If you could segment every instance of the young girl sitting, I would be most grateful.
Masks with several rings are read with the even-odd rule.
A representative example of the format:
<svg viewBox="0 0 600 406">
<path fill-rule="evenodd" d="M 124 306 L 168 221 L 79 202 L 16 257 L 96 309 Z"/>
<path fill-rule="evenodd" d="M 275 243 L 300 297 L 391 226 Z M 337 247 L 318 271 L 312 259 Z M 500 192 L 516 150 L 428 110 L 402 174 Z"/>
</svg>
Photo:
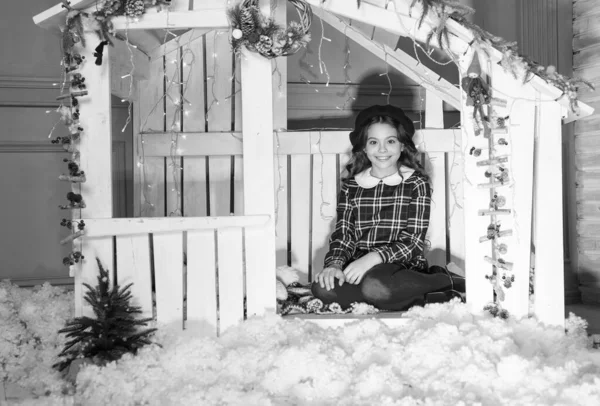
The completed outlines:
<svg viewBox="0 0 600 406">
<path fill-rule="evenodd" d="M 383 310 L 405 310 L 414 305 L 421 305 L 427 301 L 428 294 L 434 292 L 446 292 L 448 300 L 456 289 L 464 292 L 464 280 L 440 267 L 428 267 L 423 254 L 424 242 L 429 223 L 431 195 L 429 179 L 418 159 L 418 153 L 412 138 L 415 132 L 414 125 L 401 109 L 390 105 L 370 107 L 360 112 L 356 119 L 355 128 L 350 134 L 352 157 L 346 167 L 348 174 L 342 185 L 338 200 L 336 227 L 330 238 L 330 248 L 325 258 L 324 268 L 316 277 L 312 287 L 312 294 L 327 304 L 335 302 L 346 308 L 355 302 L 365 302 Z"/>
</svg>

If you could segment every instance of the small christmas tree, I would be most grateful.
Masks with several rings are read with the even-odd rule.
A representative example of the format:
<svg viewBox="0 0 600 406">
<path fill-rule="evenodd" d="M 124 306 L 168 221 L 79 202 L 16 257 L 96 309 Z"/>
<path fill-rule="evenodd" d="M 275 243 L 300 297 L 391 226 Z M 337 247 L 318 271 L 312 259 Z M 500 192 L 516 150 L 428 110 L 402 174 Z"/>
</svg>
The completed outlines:
<svg viewBox="0 0 600 406">
<path fill-rule="evenodd" d="M 84 298 L 92 307 L 96 318 L 84 317 L 78 317 L 66 323 L 66 327 L 60 330 L 59 333 L 66 333 L 66 337 L 71 338 L 66 344 L 59 357 L 67 357 L 62 361 L 52 366 L 60 371 L 70 366 L 72 362 L 79 358 L 88 359 L 97 364 L 103 365 L 111 361 L 119 359 L 125 353 L 136 353 L 139 348 L 150 343 L 149 336 L 157 329 L 153 328 L 138 331 L 139 326 L 146 326 L 153 318 L 140 319 L 136 320 L 135 315 L 142 312 L 140 307 L 130 305 L 131 294 L 130 290 L 132 283 L 121 289 L 116 285 L 110 290 L 109 285 L 109 276 L 97 258 L 100 273 L 98 277 L 98 286 L 94 288 L 87 284 L 83 284 L 88 290 Z"/>
</svg>

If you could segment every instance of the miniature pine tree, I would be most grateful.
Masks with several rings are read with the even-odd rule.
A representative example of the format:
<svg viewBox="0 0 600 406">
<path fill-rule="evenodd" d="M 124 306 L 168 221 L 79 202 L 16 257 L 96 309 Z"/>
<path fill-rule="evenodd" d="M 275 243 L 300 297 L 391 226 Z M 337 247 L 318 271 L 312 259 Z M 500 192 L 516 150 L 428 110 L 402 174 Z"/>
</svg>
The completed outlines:
<svg viewBox="0 0 600 406">
<path fill-rule="evenodd" d="M 98 285 L 94 288 L 87 284 L 83 285 L 88 289 L 84 299 L 91 305 L 96 318 L 85 317 L 78 317 L 66 323 L 66 327 L 58 331 L 65 334 L 69 339 L 59 356 L 67 358 L 52 366 L 60 371 L 70 366 L 73 361 L 79 358 L 87 358 L 100 365 L 118 359 L 125 353 L 136 353 L 139 348 L 150 343 L 149 336 L 157 329 L 153 328 L 138 331 L 139 327 L 146 326 L 153 318 L 135 319 L 135 315 L 142 312 L 140 307 L 129 304 L 132 295 L 130 291 L 132 283 L 120 289 L 117 284 L 110 290 L 108 273 L 97 258 L 99 268 Z"/>
</svg>

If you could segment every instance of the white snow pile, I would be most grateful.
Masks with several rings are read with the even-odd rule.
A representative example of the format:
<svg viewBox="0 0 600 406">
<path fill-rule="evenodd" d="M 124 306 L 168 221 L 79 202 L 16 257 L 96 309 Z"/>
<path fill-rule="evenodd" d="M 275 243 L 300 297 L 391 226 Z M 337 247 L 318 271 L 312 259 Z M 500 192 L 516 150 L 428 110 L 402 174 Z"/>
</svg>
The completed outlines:
<svg viewBox="0 0 600 406">
<path fill-rule="evenodd" d="M 59 335 L 58 330 L 64 327 L 65 321 L 73 316 L 73 294 L 61 288 L 53 287 L 48 283 L 33 289 L 23 289 L 6 281 L 0 281 L 0 380 L 10 383 L 18 382 L 19 386 L 27 387 L 32 394 L 42 395 L 48 392 L 59 392 L 64 385 L 59 374 L 51 368 L 66 341 L 64 335 Z M 0 399 L 1 404 L 4 399 Z"/>
<path fill-rule="evenodd" d="M 342 328 L 327 330 L 308 322 L 271 316 L 249 320 L 225 332 L 220 338 L 202 337 L 193 325 L 183 332 L 162 327 L 154 338 L 160 345 L 147 346 L 135 356 L 127 356 L 104 367 L 85 366 L 78 375 L 76 392 L 71 395 L 62 395 L 50 375 L 44 374 L 52 394 L 25 400 L 21 404 L 52 405 L 363 405 L 436 405 L 461 404 L 508 405 L 600 405 L 600 351 L 593 349 L 585 331 L 586 321 L 572 315 L 567 319 L 567 333 L 562 329 L 545 327 L 534 320 L 501 320 L 488 314 L 472 315 L 462 303 L 456 301 L 413 309 L 406 314 L 407 324 L 393 329 L 376 320 L 356 321 Z M 35 372 L 25 367 L 34 356 L 42 370 L 47 370 L 47 362 L 61 349 L 25 344 L 23 348 L 12 349 L 25 365 L 12 365 L 10 369 L 24 375 L 33 386 L 40 382 L 31 378 Z M 69 295 L 57 296 L 39 293 L 19 305 L 9 302 L 7 306 L 22 309 L 25 302 L 36 304 L 35 322 L 46 329 L 55 309 L 68 307 Z M 54 340 L 55 329 L 45 332 L 41 339 Z M 38 307 L 42 296 L 48 303 Z M 7 323 L 2 309 L 3 326 Z M 49 292 L 45 286 L 39 292 Z M 3 346 L 2 359 L 6 359 Z"/>
</svg>

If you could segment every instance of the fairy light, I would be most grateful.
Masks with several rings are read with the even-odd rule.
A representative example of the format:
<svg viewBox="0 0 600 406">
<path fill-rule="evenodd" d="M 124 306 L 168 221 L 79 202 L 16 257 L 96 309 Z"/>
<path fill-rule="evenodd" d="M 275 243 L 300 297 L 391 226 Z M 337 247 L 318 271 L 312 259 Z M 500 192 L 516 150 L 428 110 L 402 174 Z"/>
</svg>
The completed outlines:
<svg viewBox="0 0 600 406">
<path fill-rule="evenodd" d="M 389 75 L 389 65 L 387 61 L 387 58 L 388 54 L 387 54 L 384 49 L 384 58 L 385 68 L 386 68 L 385 72 L 379 75 L 380 76 L 386 76 L 388 82 L 389 88 L 387 93 L 383 93 L 381 94 L 386 96 L 387 105 L 388 104 L 390 104 L 390 99 L 392 92 L 393 88 L 391 79 Z"/>
<path fill-rule="evenodd" d="M 318 52 L 319 65 L 320 73 L 326 75 L 327 79 L 326 83 L 326 87 L 328 87 L 330 82 L 330 76 L 325 63 L 322 58 L 322 48 L 324 39 L 325 40 L 331 43 L 331 39 L 325 37 L 324 30 L 324 26 L 323 19 L 319 18 L 320 23 L 321 27 L 321 35 L 319 43 Z M 323 12 L 321 9 L 321 13 L 323 16 Z M 319 90 L 315 89 L 317 92 Z"/>
</svg>

